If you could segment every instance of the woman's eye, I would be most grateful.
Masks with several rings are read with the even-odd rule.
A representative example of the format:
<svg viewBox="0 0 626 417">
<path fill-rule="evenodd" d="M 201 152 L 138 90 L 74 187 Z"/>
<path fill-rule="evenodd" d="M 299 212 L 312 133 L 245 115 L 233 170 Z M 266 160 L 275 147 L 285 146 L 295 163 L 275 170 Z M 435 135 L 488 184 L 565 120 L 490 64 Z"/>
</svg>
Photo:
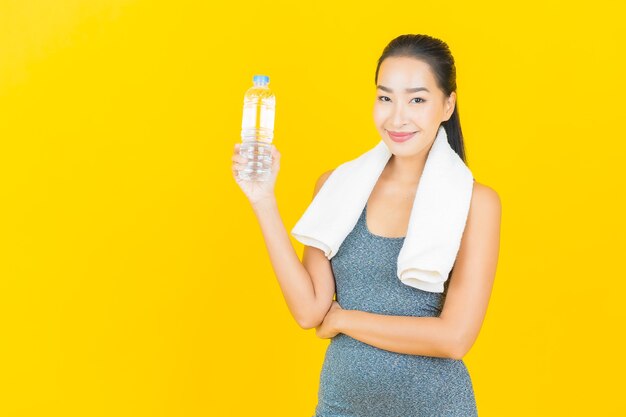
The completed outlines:
<svg viewBox="0 0 626 417">
<path fill-rule="evenodd" d="M 386 96 L 378 96 L 378 100 L 385 102 L 389 101 L 391 100 L 386 100 L 390 98 Z M 421 100 L 417 103 L 421 103 L 426 101 L 425 100 L 421 98 L 415 98 L 411 100 Z"/>
</svg>

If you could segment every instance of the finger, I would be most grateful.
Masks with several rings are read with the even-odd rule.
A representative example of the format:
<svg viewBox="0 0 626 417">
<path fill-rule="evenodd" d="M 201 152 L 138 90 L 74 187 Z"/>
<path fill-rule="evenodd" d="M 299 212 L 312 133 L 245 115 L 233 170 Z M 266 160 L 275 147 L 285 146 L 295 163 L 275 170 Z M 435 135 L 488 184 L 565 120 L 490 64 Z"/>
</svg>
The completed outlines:
<svg viewBox="0 0 626 417">
<path fill-rule="evenodd" d="M 279 164 L 281 155 L 279 151 L 275 148 L 273 148 L 272 151 L 271 155 L 272 157 L 272 165 L 277 165 Z"/>
<path fill-rule="evenodd" d="M 245 157 L 239 154 L 234 154 L 231 159 L 235 162 L 244 163 L 244 164 L 248 162 L 248 158 Z"/>
<path fill-rule="evenodd" d="M 244 170 L 246 168 L 246 164 L 240 164 L 235 163 L 232 165 L 232 169 L 233 171 L 237 171 Z"/>
<path fill-rule="evenodd" d="M 245 153 L 241 147 L 240 145 L 236 145 L 234 150 L 233 153 L 234 154 L 238 154 L 242 155 L 245 154 Z"/>
</svg>

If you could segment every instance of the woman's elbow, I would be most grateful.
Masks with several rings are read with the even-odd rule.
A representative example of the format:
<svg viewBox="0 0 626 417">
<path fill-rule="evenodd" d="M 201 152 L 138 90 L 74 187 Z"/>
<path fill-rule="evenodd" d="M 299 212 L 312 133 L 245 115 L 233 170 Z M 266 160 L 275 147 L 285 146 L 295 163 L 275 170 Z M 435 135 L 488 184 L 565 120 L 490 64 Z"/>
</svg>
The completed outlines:
<svg viewBox="0 0 626 417">
<path fill-rule="evenodd" d="M 450 342 L 449 357 L 457 360 L 462 360 L 469 351 L 473 343 L 470 343 L 466 337 L 460 337 L 455 339 L 451 344 Z"/>
<path fill-rule="evenodd" d="M 302 312 L 302 315 L 298 318 L 296 320 L 299 326 L 303 329 L 307 330 L 319 327 L 322 323 L 330 307 L 332 300 L 327 304 L 321 305 L 318 300 L 315 304 L 310 306 L 306 311 Z"/>
<path fill-rule="evenodd" d="M 318 318 L 314 317 L 306 317 L 308 318 L 304 318 L 297 320 L 298 325 L 303 329 L 306 330 L 312 329 L 318 327 L 322 322 L 323 321 Z"/>
<path fill-rule="evenodd" d="M 463 349 L 459 348 L 459 346 L 455 345 L 449 350 L 448 357 L 455 360 L 462 360 L 466 353 Z"/>
</svg>

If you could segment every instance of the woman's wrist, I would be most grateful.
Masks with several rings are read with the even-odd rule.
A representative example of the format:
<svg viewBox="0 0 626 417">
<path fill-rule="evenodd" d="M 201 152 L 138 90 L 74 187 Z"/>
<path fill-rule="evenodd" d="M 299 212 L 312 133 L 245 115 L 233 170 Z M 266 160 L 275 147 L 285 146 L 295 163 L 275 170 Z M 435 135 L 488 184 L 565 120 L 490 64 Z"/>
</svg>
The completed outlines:
<svg viewBox="0 0 626 417">
<path fill-rule="evenodd" d="M 264 198 L 256 202 L 252 203 L 253 210 L 257 213 L 273 209 L 277 206 L 277 203 L 274 195 L 271 196 L 266 198 Z"/>
<path fill-rule="evenodd" d="M 332 326 L 334 331 L 339 332 L 337 333 L 342 333 L 345 328 L 345 322 L 347 313 L 351 310 L 341 309 L 337 309 L 334 316 Z"/>
</svg>

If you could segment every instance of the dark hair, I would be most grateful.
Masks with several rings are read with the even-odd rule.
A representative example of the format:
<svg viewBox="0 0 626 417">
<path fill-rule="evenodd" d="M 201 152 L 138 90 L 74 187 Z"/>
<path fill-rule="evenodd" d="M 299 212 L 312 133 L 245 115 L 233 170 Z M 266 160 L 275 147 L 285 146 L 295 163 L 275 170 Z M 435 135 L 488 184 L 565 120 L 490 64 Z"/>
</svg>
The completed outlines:
<svg viewBox="0 0 626 417">
<path fill-rule="evenodd" d="M 441 40 L 424 34 L 405 34 L 395 38 L 386 46 L 378 61 L 375 77 L 375 81 L 377 85 L 380 66 L 387 57 L 409 57 L 421 60 L 427 63 L 433 72 L 439 88 L 448 96 L 457 89 L 456 82 L 456 69 L 454 59 L 447 44 Z M 446 132 L 449 144 L 465 163 L 467 163 L 459 115 L 457 98 L 453 113 L 447 121 L 442 122 Z"/>
</svg>

